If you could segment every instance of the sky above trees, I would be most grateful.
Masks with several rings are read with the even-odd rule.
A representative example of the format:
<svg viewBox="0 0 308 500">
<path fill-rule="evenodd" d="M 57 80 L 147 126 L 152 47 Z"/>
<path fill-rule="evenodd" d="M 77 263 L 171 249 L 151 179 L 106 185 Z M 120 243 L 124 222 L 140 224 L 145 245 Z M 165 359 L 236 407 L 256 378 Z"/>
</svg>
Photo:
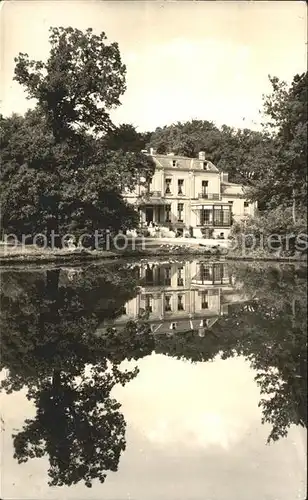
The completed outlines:
<svg viewBox="0 0 308 500">
<path fill-rule="evenodd" d="M 13 112 L 24 113 L 31 103 L 26 99 L 23 89 L 13 80 L 14 58 L 19 52 L 27 52 L 35 59 L 46 59 L 49 51 L 48 30 L 50 26 L 71 26 L 84 30 L 90 26 L 97 32 L 105 31 L 109 41 L 118 41 L 120 51 L 127 68 L 127 90 L 121 100 L 123 104 L 110 116 L 115 123 L 133 123 L 139 131 L 148 130 L 174 122 L 195 119 L 213 120 L 217 125 L 226 124 L 231 126 L 257 128 L 260 117 L 258 113 L 262 105 L 262 94 L 269 91 L 268 73 L 290 82 L 295 74 L 306 70 L 306 8 L 304 2 L 234 2 L 221 4 L 217 2 L 114 2 L 56 1 L 57 9 L 52 1 L 37 2 L 24 0 L 23 2 L 2 2 L 1 19 L 3 30 L 1 63 L 2 99 L 2 111 L 5 116 Z"/>
</svg>

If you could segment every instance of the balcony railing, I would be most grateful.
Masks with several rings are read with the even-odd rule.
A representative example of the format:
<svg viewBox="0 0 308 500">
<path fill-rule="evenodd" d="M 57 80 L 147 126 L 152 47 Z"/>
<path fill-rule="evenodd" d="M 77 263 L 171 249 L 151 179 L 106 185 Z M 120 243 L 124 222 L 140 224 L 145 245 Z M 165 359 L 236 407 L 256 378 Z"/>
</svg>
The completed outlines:
<svg viewBox="0 0 308 500">
<path fill-rule="evenodd" d="M 200 221 L 200 224 L 197 224 L 198 229 L 199 228 L 206 227 L 231 227 L 232 225 L 232 221 L 224 221 L 220 220 L 220 221 L 215 220 L 213 221 Z"/>
<path fill-rule="evenodd" d="M 208 220 L 201 220 L 199 225 L 198 226 L 198 227 L 209 226 L 213 226 L 213 221 L 211 220 L 212 221 Z"/>
<path fill-rule="evenodd" d="M 220 193 L 208 193 L 202 192 L 204 193 L 199 193 L 198 196 L 199 199 L 218 200 L 222 199 Z"/>
</svg>

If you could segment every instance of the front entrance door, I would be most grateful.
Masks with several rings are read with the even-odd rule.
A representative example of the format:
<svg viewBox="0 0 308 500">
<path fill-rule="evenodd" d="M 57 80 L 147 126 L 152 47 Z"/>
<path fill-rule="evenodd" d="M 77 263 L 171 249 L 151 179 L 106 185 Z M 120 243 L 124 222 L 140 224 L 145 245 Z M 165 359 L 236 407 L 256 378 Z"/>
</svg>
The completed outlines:
<svg viewBox="0 0 308 500">
<path fill-rule="evenodd" d="M 154 211 L 153 207 L 146 207 L 145 212 L 146 218 L 146 222 L 148 223 L 153 222 L 153 217 Z"/>
</svg>

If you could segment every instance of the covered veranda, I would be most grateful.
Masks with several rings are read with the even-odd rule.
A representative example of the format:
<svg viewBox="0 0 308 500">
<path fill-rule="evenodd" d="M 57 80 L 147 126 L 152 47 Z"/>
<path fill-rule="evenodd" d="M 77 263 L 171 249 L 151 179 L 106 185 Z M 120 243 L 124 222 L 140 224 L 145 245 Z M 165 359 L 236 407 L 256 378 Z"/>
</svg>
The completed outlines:
<svg viewBox="0 0 308 500">
<path fill-rule="evenodd" d="M 218 204 L 207 204 L 198 202 L 196 203 L 192 203 L 191 207 L 193 211 L 197 214 L 197 227 L 230 227 L 232 222 L 232 206 L 228 203 L 221 202 Z"/>
<path fill-rule="evenodd" d="M 140 216 L 141 225 L 149 225 L 150 223 L 157 224 L 168 224 L 168 213 L 166 210 L 166 204 L 165 200 L 161 199 L 154 200 L 148 201 L 144 201 L 140 203 L 138 208 Z"/>
</svg>

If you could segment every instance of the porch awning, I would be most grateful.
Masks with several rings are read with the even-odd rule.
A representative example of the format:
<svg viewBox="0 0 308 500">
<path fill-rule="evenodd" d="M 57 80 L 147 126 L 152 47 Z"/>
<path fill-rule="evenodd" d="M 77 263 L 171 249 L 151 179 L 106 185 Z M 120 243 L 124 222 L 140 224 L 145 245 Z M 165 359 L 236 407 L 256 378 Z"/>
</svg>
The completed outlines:
<svg viewBox="0 0 308 500">
<path fill-rule="evenodd" d="M 136 205 L 141 206 L 162 206 L 168 204 L 164 199 L 162 199 L 156 198 L 158 199 L 141 200 L 137 200 Z"/>
</svg>

